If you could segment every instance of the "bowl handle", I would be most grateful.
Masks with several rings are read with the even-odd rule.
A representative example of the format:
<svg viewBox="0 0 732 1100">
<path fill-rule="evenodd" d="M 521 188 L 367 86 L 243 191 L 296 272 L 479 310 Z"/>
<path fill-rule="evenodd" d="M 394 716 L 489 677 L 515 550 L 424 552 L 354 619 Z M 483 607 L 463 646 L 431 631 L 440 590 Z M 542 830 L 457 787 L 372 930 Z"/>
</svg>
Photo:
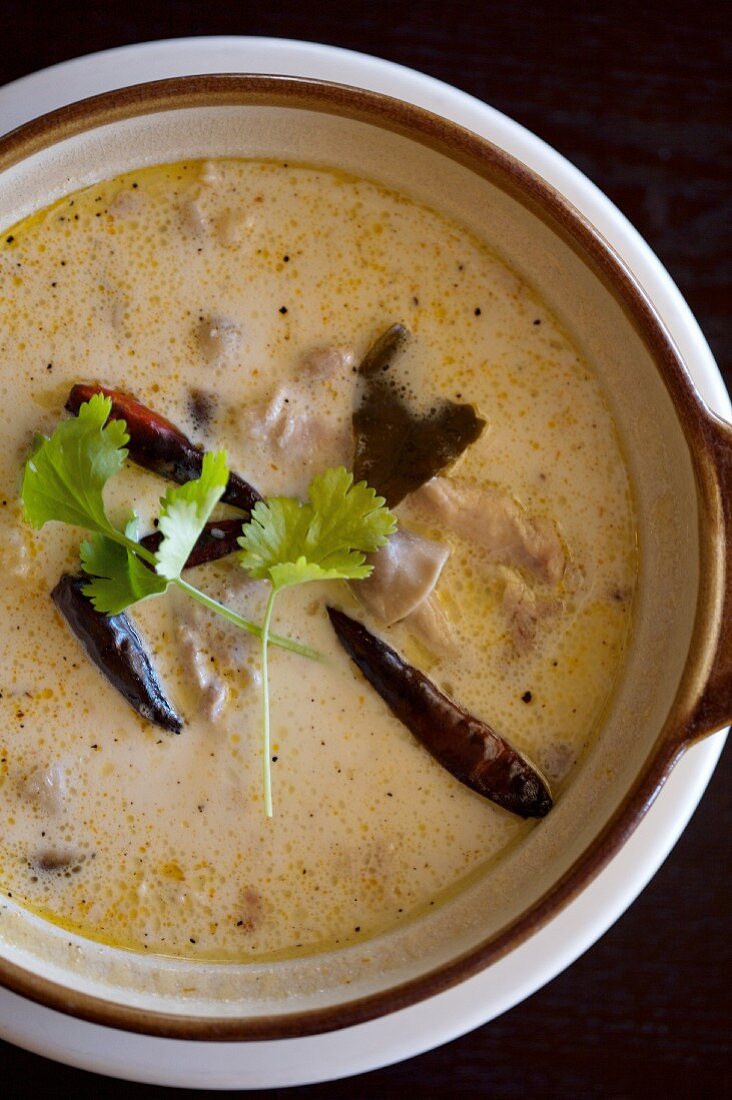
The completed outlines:
<svg viewBox="0 0 732 1100">
<path fill-rule="evenodd" d="M 712 470 L 717 489 L 716 507 L 718 518 L 724 567 L 721 585 L 723 589 L 722 613 L 717 641 L 706 686 L 699 699 L 687 731 L 686 742 L 690 743 L 732 724 L 732 426 L 706 409 L 707 433 Z"/>
</svg>

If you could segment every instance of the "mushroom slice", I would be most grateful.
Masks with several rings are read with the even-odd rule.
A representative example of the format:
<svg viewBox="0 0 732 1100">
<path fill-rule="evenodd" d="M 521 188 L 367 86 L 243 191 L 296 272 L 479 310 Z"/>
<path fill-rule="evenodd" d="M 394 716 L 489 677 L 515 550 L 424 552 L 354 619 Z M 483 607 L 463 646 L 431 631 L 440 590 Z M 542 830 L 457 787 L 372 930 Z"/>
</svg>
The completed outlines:
<svg viewBox="0 0 732 1100">
<path fill-rule="evenodd" d="M 216 364 L 235 355 L 241 342 L 242 336 L 241 330 L 235 321 L 223 316 L 203 317 L 196 328 L 196 335 L 199 349 L 206 361 L 212 364 Z"/>
<path fill-rule="evenodd" d="M 400 527 L 390 538 L 387 544 L 367 558 L 374 570 L 367 579 L 354 583 L 354 590 L 366 609 L 388 626 L 398 622 L 414 612 L 432 592 L 451 551 L 446 545 Z"/>
<path fill-rule="evenodd" d="M 25 784 L 25 793 L 31 802 L 45 814 L 58 815 L 62 812 L 68 793 L 67 777 L 63 764 L 59 761 L 55 761 L 46 768 L 40 767 L 34 770 L 28 778 Z"/>
<path fill-rule="evenodd" d="M 84 855 L 74 847 L 47 846 L 36 851 L 30 856 L 29 863 L 30 867 L 38 872 L 51 873 L 63 871 L 84 861 Z"/>
<path fill-rule="evenodd" d="M 459 650 L 458 643 L 452 623 L 437 593 L 433 591 L 405 618 L 404 623 L 420 643 L 436 657 L 445 657 L 456 656 Z"/>
<path fill-rule="evenodd" d="M 319 382 L 330 381 L 343 376 L 352 369 L 355 359 L 355 353 L 349 348 L 332 345 L 314 347 L 304 356 L 301 362 L 301 372 L 306 378 Z"/>
</svg>

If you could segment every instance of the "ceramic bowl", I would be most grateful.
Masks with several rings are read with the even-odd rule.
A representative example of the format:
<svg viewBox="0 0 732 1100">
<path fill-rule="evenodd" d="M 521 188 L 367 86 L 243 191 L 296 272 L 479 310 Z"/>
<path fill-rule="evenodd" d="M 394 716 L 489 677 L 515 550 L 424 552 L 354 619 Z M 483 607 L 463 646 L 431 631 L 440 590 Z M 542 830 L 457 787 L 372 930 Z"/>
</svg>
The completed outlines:
<svg viewBox="0 0 732 1100">
<path fill-rule="evenodd" d="M 235 75 L 178 78 L 108 93 L 43 116 L 0 140 L 0 229 L 80 187 L 146 164 L 220 155 L 256 156 L 329 165 L 372 178 L 443 211 L 488 241 L 494 251 L 536 288 L 594 367 L 619 430 L 636 495 L 642 568 L 627 658 L 598 737 L 553 811 L 520 845 L 474 884 L 432 913 L 357 947 L 294 961 L 233 966 L 134 955 L 68 934 L 4 899 L 0 904 L 0 983 L 41 1003 L 93 1021 L 155 1035 L 199 1039 L 282 1038 L 332 1030 L 392 1012 L 466 979 L 521 943 L 585 887 L 634 830 L 684 749 L 732 720 L 732 586 L 728 556 L 732 491 L 732 429 L 704 407 L 670 338 L 633 277 L 599 234 L 563 196 L 511 156 L 461 127 L 398 100 L 327 82 L 279 77 Z"/>
</svg>

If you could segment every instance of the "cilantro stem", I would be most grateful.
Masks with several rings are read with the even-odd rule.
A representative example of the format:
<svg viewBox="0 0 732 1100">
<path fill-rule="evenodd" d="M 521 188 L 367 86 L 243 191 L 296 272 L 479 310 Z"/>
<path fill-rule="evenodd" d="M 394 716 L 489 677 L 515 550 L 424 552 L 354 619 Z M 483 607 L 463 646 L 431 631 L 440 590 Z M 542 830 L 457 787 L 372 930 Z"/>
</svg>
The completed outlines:
<svg viewBox="0 0 732 1100">
<path fill-rule="evenodd" d="M 271 748 L 270 725 L 269 687 L 268 676 L 268 647 L 270 623 L 275 600 L 278 590 L 273 586 L 268 599 L 261 631 L 261 666 L 262 688 L 263 734 L 262 755 L 263 787 L 266 817 L 273 817 L 271 774 Z"/>
<path fill-rule="evenodd" d="M 106 534 L 115 541 L 119 543 L 143 560 L 154 567 L 156 563 L 156 559 L 154 553 L 146 549 L 144 546 L 112 528 Z"/>
<path fill-rule="evenodd" d="M 173 582 L 195 600 L 255 637 L 262 638 L 263 628 L 245 619 L 232 610 L 180 578 Z M 272 635 L 269 640 L 278 647 L 305 657 L 316 660 L 320 659 L 320 654 L 315 650 L 303 644 L 279 635 Z"/>
<path fill-rule="evenodd" d="M 258 638 L 262 637 L 262 627 L 242 617 L 232 610 L 182 579 L 178 578 L 173 582 L 195 600 L 241 629 Z M 107 534 L 111 538 L 154 567 L 156 563 L 156 555 L 137 542 L 132 540 L 114 528 L 110 528 Z M 310 659 L 319 660 L 321 656 L 318 652 L 310 647 L 286 637 L 273 634 L 269 640 L 278 647 Z"/>
</svg>

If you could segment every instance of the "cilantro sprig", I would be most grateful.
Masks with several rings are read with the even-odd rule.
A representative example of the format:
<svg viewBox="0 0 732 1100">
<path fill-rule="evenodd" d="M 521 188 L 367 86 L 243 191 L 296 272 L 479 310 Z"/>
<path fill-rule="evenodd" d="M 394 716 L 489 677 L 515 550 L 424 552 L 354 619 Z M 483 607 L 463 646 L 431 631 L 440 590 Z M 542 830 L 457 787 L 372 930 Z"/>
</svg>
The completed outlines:
<svg viewBox="0 0 732 1100">
<path fill-rule="evenodd" d="M 127 456 L 126 445 L 129 439 L 124 421 L 111 419 L 112 399 L 97 393 L 81 406 L 77 417 L 59 422 L 50 437 L 37 436 L 24 468 L 21 494 L 25 517 L 31 526 L 38 529 L 54 520 L 88 530 L 92 537 L 81 545 L 81 564 L 91 580 L 84 590 L 100 613 L 116 614 L 145 599 L 163 594 L 172 583 L 191 597 L 244 631 L 259 637 L 262 629 L 184 580 L 180 571 L 224 490 L 229 474 L 225 452 L 204 454 L 201 477 L 169 489 L 161 503 L 160 529 L 164 536 L 156 553 L 139 543 L 134 519 L 121 531 L 107 515 L 103 495 L 104 486 L 122 467 Z M 311 648 L 280 636 L 272 638 L 273 643 L 311 659 L 318 656 Z"/>
<path fill-rule="evenodd" d="M 107 515 L 103 488 L 125 463 L 129 438 L 124 420 L 110 419 L 112 399 L 97 393 L 79 408 L 78 417 L 60 422 L 50 437 L 37 436 L 24 468 L 21 496 L 26 520 L 37 529 L 54 520 L 87 530 L 89 537 L 80 546 L 81 563 L 90 580 L 83 590 L 98 611 L 112 616 L 146 599 L 160 596 L 172 585 L 240 628 L 261 639 L 263 733 L 263 789 L 266 814 L 272 817 L 272 806 L 268 643 L 313 659 L 320 656 L 307 646 L 269 632 L 276 598 L 283 589 L 313 581 L 364 579 L 373 571 L 365 556 L 383 546 L 396 528 L 396 520 L 381 497 L 364 482 L 354 483 L 352 474 L 342 467 L 330 469 L 312 480 L 305 503 L 287 497 L 257 503 L 240 536 L 239 564 L 252 578 L 268 580 L 271 586 L 261 626 L 250 622 L 190 584 L 181 575 L 189 555 L 226 487 L 229 472 L 225 451 L 204 454 L 200 477 L 169 489 L 161 501 L 159 529 L 163 537 L 155 553 L 140 543 L 135 513 L 121 530 Z"/>
<path fill-rule="evenodd" d="M 366 554 L 384 545 L 396 528 L 396 519 L 385 506 L 385 500 L 363 482 L 353 485 L 353 475 L 341 466 L 314 477 L 309 488 L 307 504 L 288 498 L 275 498 L 257 503 L 238 541 L 241 547 L 240 564 L 253 578 L 269 580 L 271 586 L 261 630 L 262 699 L 263 717 L 263 782 L 266 814 L 272 816 L 270 717 L 268 662 L 268 643 L 275 600 L 279 592 L 288 587 L 319 580 L 364 579 L 370 575 L 373 566 L 366 564 Z"/>
</svg>

